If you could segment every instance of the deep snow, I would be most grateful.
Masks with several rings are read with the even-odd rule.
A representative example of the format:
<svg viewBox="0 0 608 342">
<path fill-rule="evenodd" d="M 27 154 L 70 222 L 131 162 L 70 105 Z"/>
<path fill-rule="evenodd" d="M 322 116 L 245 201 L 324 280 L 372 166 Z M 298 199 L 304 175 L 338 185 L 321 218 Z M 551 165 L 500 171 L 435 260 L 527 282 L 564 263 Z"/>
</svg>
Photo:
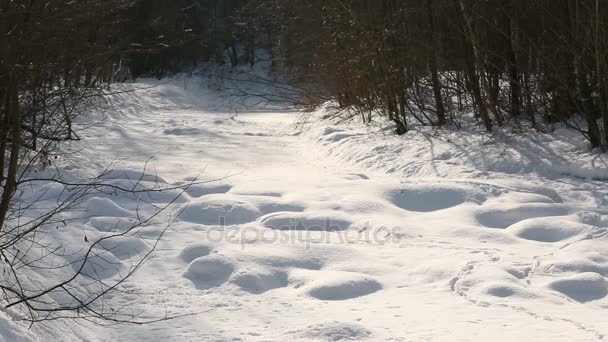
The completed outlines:
<svg viewBox="0 0 608 342">
<path fill-rule="evenodd" d="M 400 137 L 358 125 L 336 126 L 323 121 L 301 124 L 300 113 L 272 107 L 249 110 L 228 104 L 198 79 L 186 78 L 137 92 L 113 95 L 111 115 L 93 117 L 82 123 L 84 140 L 68 147 L 72 152 L 58 162 L 58 169 L 73 175 L 95 175 L 113 162 L 117 168 L 107 177 L 126 185 L 138 179 L 151 186 L 184 184 L 196 177 L 218 181 L 191 187 L 185 192 L 145 194 L 147 204 L 162 205 L 175 199 L 171 213 L 179 216 L 147 263 L 125 284 L 125 293 L 114 295 L 109 303 L 154 317 L 190 314 L 174 320 L 142 326 L 121 325 L 101 327 L 71 322 L 51 323 L 27 333 L 21 325 L 2 317 L 4 340 L 38 340 L 143 341 L 350 341 L 595 341 L 604 339 L 608 331 L 605 315 L 608 305 L 608 217 L 605 155 L 586 152 L 583 139 L 565 130 L 552 135 L 463 132 L 441 132 L 420 128 Z M 128 228 L 143 199 L 98 195 L 81 204 L 87 215 L 73 227 L 95 237 Z M 131 258 L 146 252 L 156 230 L 152 229 L 111 241 L 98 263 L 88 266 L 108 279 L 129 268 Z M 83 238 L 66 233 L 54 236 L 81 247 Z M 150 86 L 153 80 L 132 86 Z"/>
</svg>

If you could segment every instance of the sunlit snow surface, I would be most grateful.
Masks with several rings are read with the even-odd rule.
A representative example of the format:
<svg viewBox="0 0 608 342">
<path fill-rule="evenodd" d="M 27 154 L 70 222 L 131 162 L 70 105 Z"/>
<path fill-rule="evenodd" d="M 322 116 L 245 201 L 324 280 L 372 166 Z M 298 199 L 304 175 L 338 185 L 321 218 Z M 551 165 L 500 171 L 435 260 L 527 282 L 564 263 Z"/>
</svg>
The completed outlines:
<svg viewBox="0 0 608 342">
<path fill-rule="evenodd" d="M 171 213 L 179 216 L 148 262 L 125 284 L 126 293 L 113 295 L 109 303 L 154 317 L 193 314 L 175 320 L 143 326 L 122 325 L 102 327 L 65 322 L 34 330 L 41 341 L 54 337 L 108 341 L 595 341 L 608 337 L 608 217 L 605 155 L 588 153 L 582 138 L 564 130 L 552 135 L 468 132 L 439 132 L 419 127 L 401 138 L 379 128 L 314 122 L 297 126 L 300 113 L 269 107 L 245 108 L 229 105 L 197 78 L 181 78 L 176 81 L 142 91 L 112 96 L 110 113 L 83 121 L 82 141 L 68 147 L 75 152 L 59 162 L 59 168 L 73 175 L 93 175 L 113 163 L 117 165 L 111 179 L 128 183 L 135 179 L 154 184 L 181 185 L 199 175 L 201 180 L 223 179 L 189 188 L 185 193 L 156 194 L 147 200 L 160 206 L 173 200 Z M 135 199 L 97 196 L 82 205 L 89 215 L 77 223 L 80 230 L 102 235 L 128 225 L 139 205 Z M 130 256 L 146 250 L 154 232 L 112 241 L 107 257 L 116 262 L 95 271 L 110 279 L 128 265 Z M 12 342 L 11 333 L 26 335 L 18 325 L 8 322 L 5 339 Z M 145 87 L 155 83 L 151 80 L 130 86 Z M 84 244 L 81 236 L 75 236 L 72 243 Z M 79 332 L 61 334 L 61 329 L 72 329 Z M 69 233 L 56 238 L 71 239 Z"/>
</svg>

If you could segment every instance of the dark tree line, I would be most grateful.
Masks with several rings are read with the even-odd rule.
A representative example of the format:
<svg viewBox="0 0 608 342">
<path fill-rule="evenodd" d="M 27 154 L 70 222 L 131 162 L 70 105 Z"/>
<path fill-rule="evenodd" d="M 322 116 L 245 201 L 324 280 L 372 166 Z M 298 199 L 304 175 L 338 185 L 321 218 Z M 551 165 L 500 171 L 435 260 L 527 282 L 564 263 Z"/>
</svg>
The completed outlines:
<svg viewBox="0 0 608 342">
<path fill-rule="evenodd" d="M 235 20 L 235 15 L 247 0 L 140 0 L 128 11 L 129 24 L 127 31 L 133 35 L 133 41 L 146 46 L 153 42 L 160 48 L 152 50 L 145 49 L 125 57 L 133 77 L 153 75 L 158 77 L 192 68 L 202 62 L 213 62 L 222 64 L 228 61 L 234 66 L 254 62 L 254 32 L 241 29 L 241 23 Z"/>
<path fill-rule="evenodd" d="M 80 2 L 54 2 L 37 15 L 37 2 L 5 1 L 7 17 L 12 6 L 19 15 L 6 19 L 7 33 L 12 20 L 24 20 L 33 34 L 23 33 L 20 51 L 41 49 L 39 53 L 22 53 L 33 60 L 27 72 L 20 70 L 30 83 L 41 82 L 43 89 L 53 89 L 60 82 L 62 91 L 52 94 L 54 107 L 45 91 L 30 91 L 21 101 L 26 108 L 22 127 L 34 149 L 39 137 L 50 137 L 55 126 L 43 124 L 54 120 L 69 128 L 60 129 L 68 139 L 74 138 L 68 113 L 75 111 L 75 98 L 85 98 L 91 87 L 139 76 L 161 76 L 194 68 L 198 63 L 207 62 L 254 65 L 257 48 L 270 52 L 273 70 L 289 77 L 293 85 L 304 90 L 303 101 L 311 107 L 331 99 L 368 123 L 377 115 L 384 115 L 396 124 L 398 134 L 406 133 L 412 123 L 437 126 L 458 125 L 461 113 L 472 112 L 487 131 L 510 122 L 528 123 L 541 130 L 545 123 L 562 122 L 582 131 L 594 147 L 608 148 L 608 97 L 606 64 L 608 5 L 598 0 L 407 0 L 341 0 L 337 1 L 307 0 L 292 2 L 277 0 L 101 0 Z M 61 15 L 70 13 L 69 24 L 50 14 L 53 10 Z M 14 62 L 22 68 L 30 61 Z M 46 18 L 36 21 L 33 17 L 45 14 Z M 73 96 L 61 95 L 69 88 Z M 50 26 L 35 28 L 36 23 Z M 45 65 L 42 74 L 37 65 Z"/>
<path fill-rule="evenodd" d="M 0 8 L 0 152 L 0 179 L 2 183 L 2 197 L 0 201 L 0 224 L 4 223 L 24 162 L 43 159 L 48 151 L 48 146 L 54 142 L 79 138 L 73 131 L 72 122 L 78 111 L 83 111 L 94 95 L 109 84 L 118 70 L 116 62 L 122 52 L 127 51 L 129 45 L 121 39 L 120 30 L 124 23 L 122 14 L 131 4 L 129 0 L 59 1 L 50 2 L 1 0 Z M 24 155 L 27 150 L 39 153 L 32 160 Z"/>
<path fill-rule="evenodd" d="M 528 123 L 539 129 L 541 120 L 551 123 L 564 122 L 582 131 L 594 147 L 608 148 L 608 71 L 608 4 L 598 0 L 409 0 L 340 0 L 336 1 L 308 0 L 289 2 L 278 0 L 251 1 L 244 12 L 271 50 L 276 63 L 289 70 L 295 85 L 317 85 L 322 91 L 306 99 L 313 106 L 331 98 L 367 122 L 377 115 L 386 116 L 396 124 L 398 134 L 406 133 L 412 120 L 424 125 L 458 124 L 457 115 L 471 111 L 488 132 L 508 122 Z"/>
</svg>

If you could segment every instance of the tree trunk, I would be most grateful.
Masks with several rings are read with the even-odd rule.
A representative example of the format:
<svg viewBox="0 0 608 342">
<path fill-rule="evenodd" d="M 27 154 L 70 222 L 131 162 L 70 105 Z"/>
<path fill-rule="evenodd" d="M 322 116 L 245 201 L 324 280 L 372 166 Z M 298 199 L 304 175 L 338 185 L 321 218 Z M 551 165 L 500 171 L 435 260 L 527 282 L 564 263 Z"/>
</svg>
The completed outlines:
<svg viewBox="0 0 608 342">
<path fill-rule="evenodd" d="M 436 125 L 443 126 L 446 124 L 446 115 L 441 90 L 441 85 L 438 74 L 438 68 L 439 60 L 438 56 L 439 50 L 438 42 L 436 38 L 433 14 L 433 0 L 426 0 L 426 10 L 428 18 L 430 31 L 429 32 L 431 41 L 431 45 L 433 49 L 429 63 L 430 65 L 431 76 L 433 92 L 435 100 L 436 113 L 438 121 Z"/>
<path fill-rule="evenodd" d="M 10 206 L 12 200 L 16 190 L 21 141 L 21 119 L 19 107 L 19 101 L 17 89 L 17 83 L 12 72 L 9 71 L 8 78 L 8 84 L 5 108 L 5 114 L 8 120 L 8 129 L 10 130 L 11 144 L 6 179 L 3 191 L 0 201 L 0 229 L 3 228 Z"/>
<path fill-rule="evenodd" d="M 519 43 L 518 45 L 519 37 L 518 30 L 519 30 L 516 16 L 511 13 L 508 18 L 509 48 L 509 79 L 510 97 L 511 117 L 519 117 L 521 114 L 521 88 L 518 63 L 518 55 Z"/>
<path fill-rule="evenodd" d="M 459 0 L 459 5 L 460 13 L 465 23 L 465 30 L 469 37 L 469 41 L 472 52 L 473 59 L 468 58 L 467 67 L 467 71 L 471 80 L 473 95 L 477 104 L 479 113 L 483 121 L 487 131 L 492 131 L 492 123 L 488 113 L 488 109 L 481 93 L 480 80 L 486 87 L 486 92 L 488 92 L 489 88 L 484 80 L 485 78 L 485 73 L 473 29 L 472 25 L 472 21 L 465 4 L 463 0 Z M 475 66 L 479 69 L 479 75 L 476 73 Z"/>
</svg>

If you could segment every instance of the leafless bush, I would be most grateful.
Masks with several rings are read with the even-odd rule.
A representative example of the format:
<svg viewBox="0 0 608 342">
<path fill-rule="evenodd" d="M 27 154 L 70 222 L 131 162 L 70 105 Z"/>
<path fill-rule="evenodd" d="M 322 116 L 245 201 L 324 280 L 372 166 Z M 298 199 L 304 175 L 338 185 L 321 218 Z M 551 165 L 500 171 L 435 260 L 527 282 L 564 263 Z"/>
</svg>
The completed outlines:
<svg viewBox="0 0 608 342">
<path fill-rule="evenodd" d="M 123 62 L 124 55 L 135 50 L 154 48 L 131 42 L 124 30 L 125 14 L 136 1 L 126 0 L 99 0 L 67 1 L 48 2 L 28 1 L 0 1 L 0 187 L 0 254 L 3 273 L 0 282 L 5 307 L 17 310 L 25 321 L 36 322 L 69 318 L 113 322 L 140 323 L 171 318 L 167 317 L 144 319 L 127 307 L 114 307 L 106 300 L 112 295 L 126 291 L 122 286 L 144 262 L 153 251 L 176 216 L 168 210 L 194 182 L 174 187 L 146 182 L 138 178 L 126 185 L 109 178 L 110 170 L 90 179 L 67 176 L 54 167 L 53 154 L 55 146 L 63 141 L 80 139 L 73 124 L 77 116 L 91 113 L 99 104 L 99 97 L 106 93 L 111 82 L 125 73 Z M 73 214 L 86 212 L 82 206 L 94 196 L 130 196 L 137 205 L 127 224 L 105 233 L 86 232 L 82 226 L 87 217 Z M 120 238 L 139 236 L 146 229 L 154 232 L 143 252 L 119 263 L 109 257 Z M 174 196 L 160 205 L 148 199 L 160 193 Z M 80 243 L 66 242 L 56 238 L 62 235 L 76 237 Z M 120 267 L 119 273 L 104 274 L 105 270 Z"/>
</svg>

